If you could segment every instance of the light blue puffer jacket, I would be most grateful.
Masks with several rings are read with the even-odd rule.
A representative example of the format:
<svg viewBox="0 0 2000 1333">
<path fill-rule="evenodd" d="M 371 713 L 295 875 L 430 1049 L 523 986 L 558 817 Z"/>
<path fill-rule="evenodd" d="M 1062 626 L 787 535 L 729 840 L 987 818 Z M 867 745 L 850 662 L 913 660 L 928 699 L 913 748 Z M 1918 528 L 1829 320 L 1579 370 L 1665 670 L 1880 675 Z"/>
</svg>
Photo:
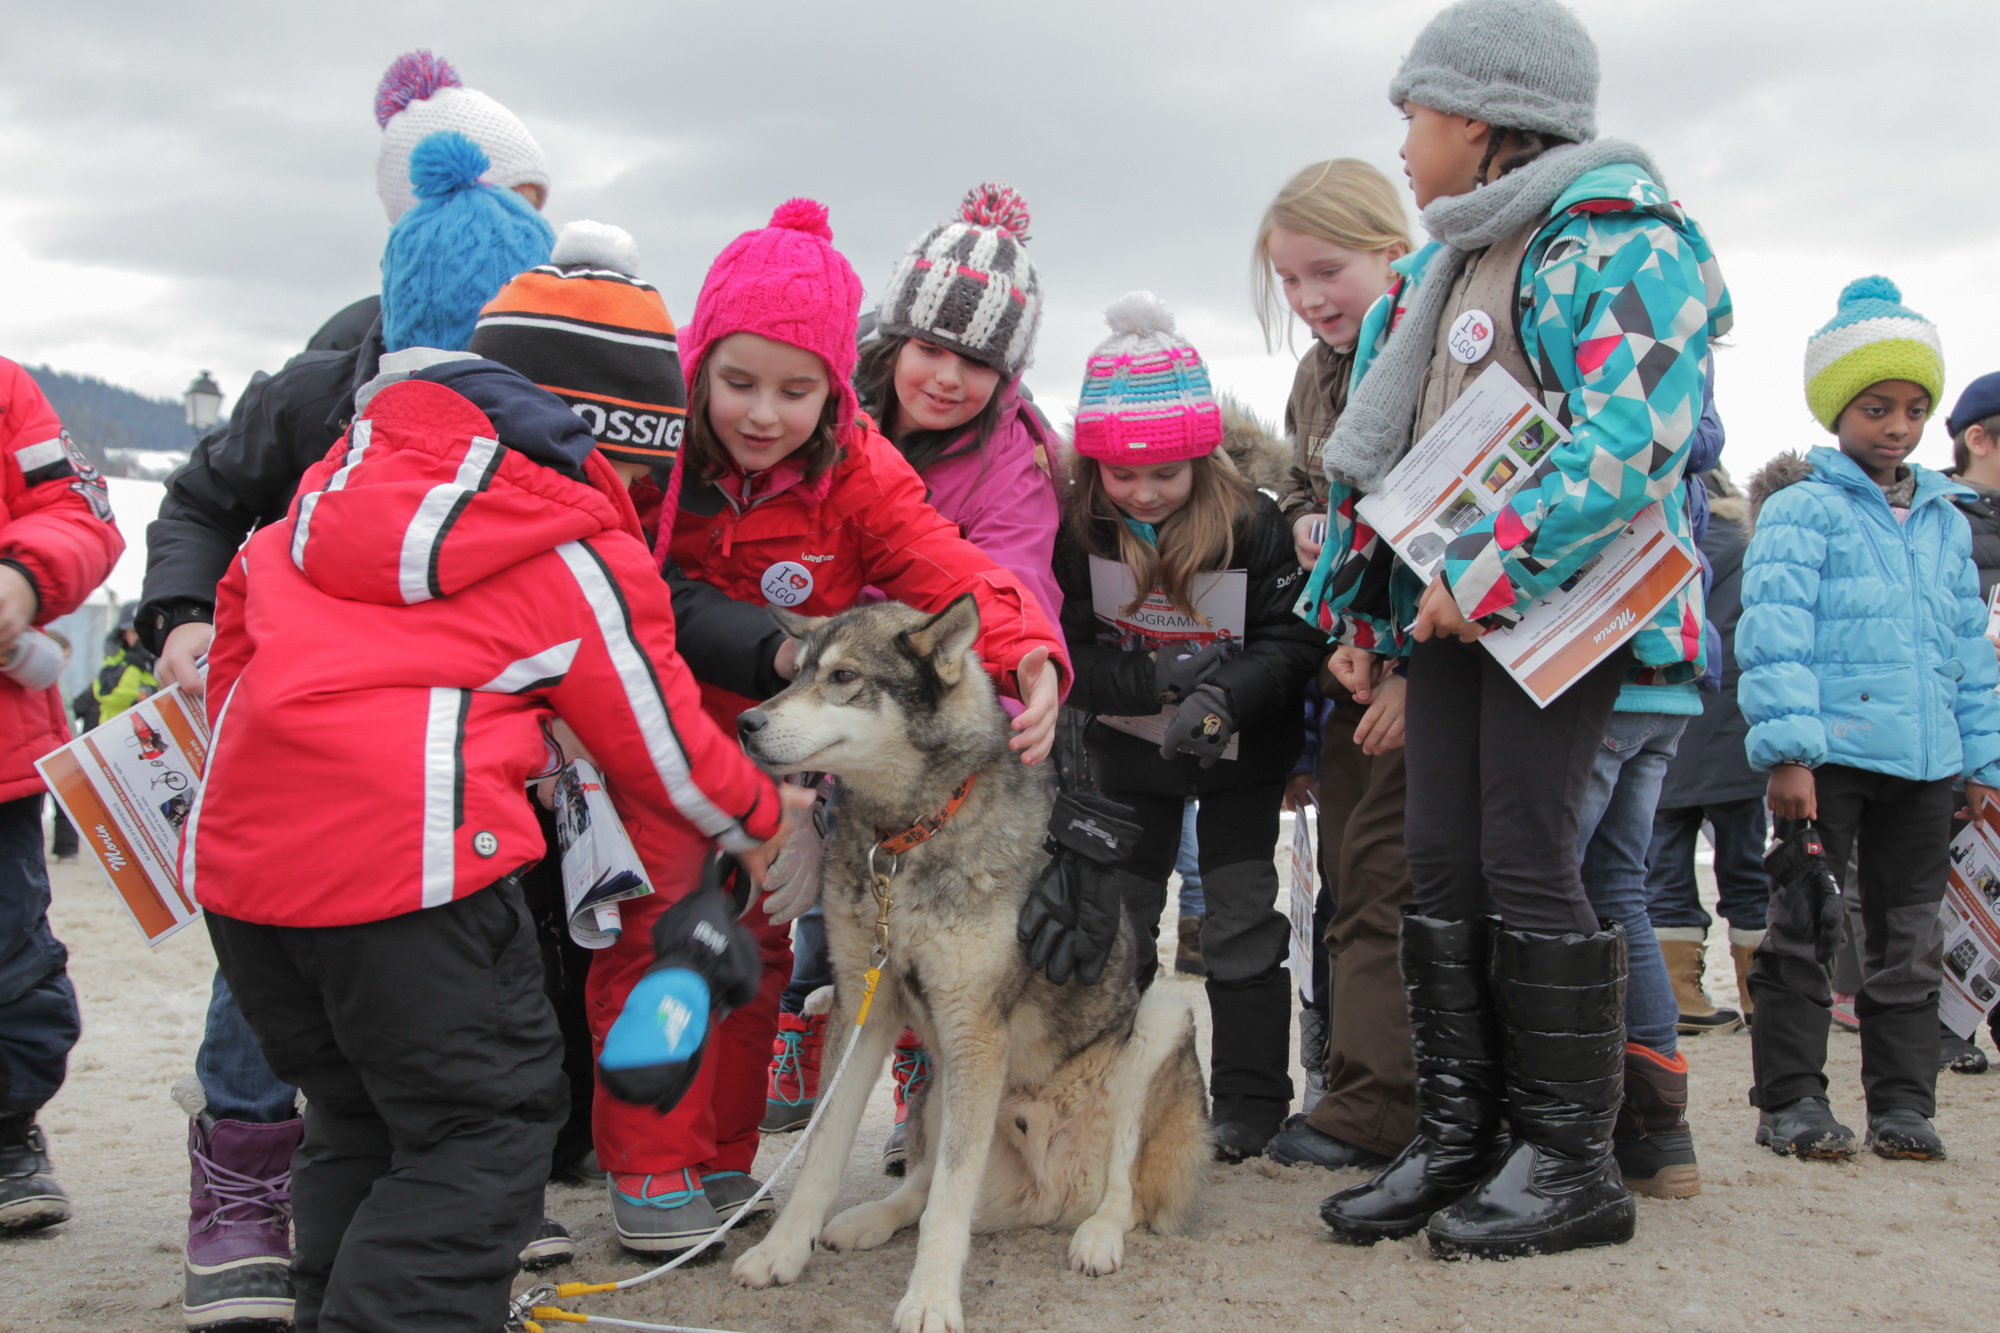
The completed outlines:
<svg viewBox="0 0 2000 1333">
<path fill-rule="evenodd" d="M 1966 777 L 1985 784 L 2000 783 L 2000 699 L 1995 699 L 1996 660 L 1971 558 L 1969 524 L 1950 500 L 1968 489 L 1920 466 L 1909 520 L 1899 523 L 1878 486 L 1837 448 L 1822 447 L 1773 461 L 1753 484 L 1752 499 L 1765 494 L 1743 565 L 1743 612 L 1736 631 L 1740 705 L 1749 723 L 1747 757 L 1759 771 L 1783 762 L 1834 763 L 1915 780 Z"/>
</svg>

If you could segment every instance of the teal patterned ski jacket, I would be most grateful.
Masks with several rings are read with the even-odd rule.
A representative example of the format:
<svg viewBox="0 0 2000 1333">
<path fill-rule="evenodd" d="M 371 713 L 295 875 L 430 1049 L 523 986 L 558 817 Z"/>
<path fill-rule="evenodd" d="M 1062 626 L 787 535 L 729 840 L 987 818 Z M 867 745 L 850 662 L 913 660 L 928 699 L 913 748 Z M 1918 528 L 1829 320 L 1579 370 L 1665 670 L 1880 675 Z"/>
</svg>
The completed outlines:
<svg viewBox="0 0 2000 1333">
<path fill-rule="evenodd" d="M 1520 276 L 1516 322 L 1544 404 L 1574 435 L 1550 453 L 1507 504 L 1456 539 L 1447 550 L 1445 575 L 1465 617 L 1493 627 L 1511 622 L 1577 572 L 1649 505 L 1660 504 L 1670 532 L 1692 545 L 1681 474 L 1703 407 L 1703 377 L 1711 343 L 1732 324 L 1732 302 L 1702 230 L 1636 165 L 1620 164 L 1586 173 L 1552 206 L 1548 222 L 1529 245 Z M 1405 635 L 1422 588 L 1379 538 L 1353 511 L 1358 494 L 1336 483 L 1329 501 L 1329 532 L 1299 612 L 1342 642 L 1392 656 L 1408 653 Z M 1702 592 L 1697 579 L 1655 616 L 1633 640 L 1641 684 L 1674 684 L 1697 678 L 1703 659 Z M 1352 384 L 1359 384 L 1408 304 L 1439 247 L 1434 243 L 1395 265 L 1401 276 L 1363 321 Z"/>
</svg>

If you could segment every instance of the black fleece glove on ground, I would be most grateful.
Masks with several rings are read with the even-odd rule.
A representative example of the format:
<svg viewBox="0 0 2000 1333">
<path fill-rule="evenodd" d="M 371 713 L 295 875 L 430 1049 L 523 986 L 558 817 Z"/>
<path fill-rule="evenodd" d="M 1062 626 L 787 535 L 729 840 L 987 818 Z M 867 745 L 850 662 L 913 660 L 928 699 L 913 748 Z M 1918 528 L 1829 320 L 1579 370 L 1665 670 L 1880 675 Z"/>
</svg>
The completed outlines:
<svg viewBox="0 0 2000 1333">
<path fill-rule="evenodd" d="M 1213 643 L 1196 652 L 1178 657 L 1174 647 L 1161 647 L 1155 654 L 1154 668 L 1156 693 L 1163 704 L 1177 704 L 1189 696 L 1195 688 L 1208 680 L 1225 660 L 1221 643 Z"/>
<path fill-rule="evenodd" d="M 669 908 L 654 926 L 655 962 L 634 986 L 604 1042 L 598 1065 L 606 1091 L 625 1101 L 671 1111 L 694 1081 L 710 1034 L 729 1013 L 754 999 L 762 976 L 757 942 L 741 927 L 721 887 L 721 880 L 740 874 L 732 858 L 711 858 L 700 889 Z"/>
<path fill-rule="evenodd" d="M 1115 943 L 1122 912 L 1122 896 L 1110 865 L 1130 855 L 1141 832 L 1131 809 L 1100 796 L 1063 793 L 1056 800 L 1046 845 L 1054 858 L 1036 889 L 1022 906 L 1016 929 L 1031 964 L 1059 986 L 1074 977 L 1082 984 L 1095 985 L 1100 979 Z"/>
<path fill-rule="evenodd" d="M 1178 707 L 1168 723 L 1160 749 L 1161 758 L 1171 760 L 1178 752 L 1198 756 L 1202 769 L 1212 767 L 1223 755 L 1235 731 L 1235 725 L 1226 697 L 1220 688 L 1212 684 L 1203 684 L 1195 689 Z"/>
</svg>

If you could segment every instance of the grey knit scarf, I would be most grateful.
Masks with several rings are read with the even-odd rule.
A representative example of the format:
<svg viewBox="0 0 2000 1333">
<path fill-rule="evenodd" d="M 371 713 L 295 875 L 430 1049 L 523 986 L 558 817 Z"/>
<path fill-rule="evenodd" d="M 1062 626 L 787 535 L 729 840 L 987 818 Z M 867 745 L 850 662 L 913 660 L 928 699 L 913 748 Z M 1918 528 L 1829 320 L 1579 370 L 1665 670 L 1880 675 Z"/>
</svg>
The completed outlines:
<svg viewBox="0 0 2000 1333">
<path fill-rule="evenodd" d="M 1616 163 L 1635 163 L 1657 182 L 1659 177 L 1646 153 L 1635 145 L 1614 139 L 1555 147 L 1525 165 L 1470 193 L 1439 198 L 1421 212 L 1421 222 L 1442 247 L 1429 262 L 1409 308 L 1351 395 L 1322 456 L 1328 480 L 1372 493 L 1411 446 L 1414 421 L 1425 373 L 1435 352 L 1438 326 L 1450 292 L 1469 255 L 1514 235 L 1544 216 L 1565 191 L 1587 172 Z"/>
</svg>

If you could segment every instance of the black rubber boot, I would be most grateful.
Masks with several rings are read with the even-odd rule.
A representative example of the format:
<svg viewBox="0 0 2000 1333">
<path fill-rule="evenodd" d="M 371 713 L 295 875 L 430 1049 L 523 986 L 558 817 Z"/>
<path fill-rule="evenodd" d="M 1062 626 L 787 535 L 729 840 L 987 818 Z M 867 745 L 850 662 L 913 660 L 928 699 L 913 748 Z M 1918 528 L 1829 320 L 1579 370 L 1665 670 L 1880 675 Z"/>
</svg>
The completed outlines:
<svg viewBox="0 0 2000 1333">
<path fill-rule="evenodd" d="M 1496 1163 L 1503 1145 L 1500 1043 L 1487 976 L 1492 925 L 1485 919 L 1453 923 L 1404 911 L 1401 944 L 1404 988 L 1409 1000 L 1417 1074 L 1418 1135 L 1374 1179 L 1331 1196 L 1320 1207 L 1321 1218 L 1339 1239 L 1360 1245 L 1412 1235 L 1423 1228 L 1434 1212 L 1469 1192 Z"/>
<path fill-rule="evenodd" d="M 1634 1233 L 1637 1206 L 1623 1184 L 1612 1146 L 1614 1125 L 1622 1098 L 1624 1067 L 1625 938 L 1621 927 L 1614 923 L 1592 935 L 1495 931 L 1490 978 L 1501 1021 L 1507 1108 L 1513 1142 L 1505 1158 L 1471 1193 L 1432 1216 L 1426 1229 L 1435 1255 L 1497 1258 L 1556 1252 L 1628 1241 Z"/>
</svg>

